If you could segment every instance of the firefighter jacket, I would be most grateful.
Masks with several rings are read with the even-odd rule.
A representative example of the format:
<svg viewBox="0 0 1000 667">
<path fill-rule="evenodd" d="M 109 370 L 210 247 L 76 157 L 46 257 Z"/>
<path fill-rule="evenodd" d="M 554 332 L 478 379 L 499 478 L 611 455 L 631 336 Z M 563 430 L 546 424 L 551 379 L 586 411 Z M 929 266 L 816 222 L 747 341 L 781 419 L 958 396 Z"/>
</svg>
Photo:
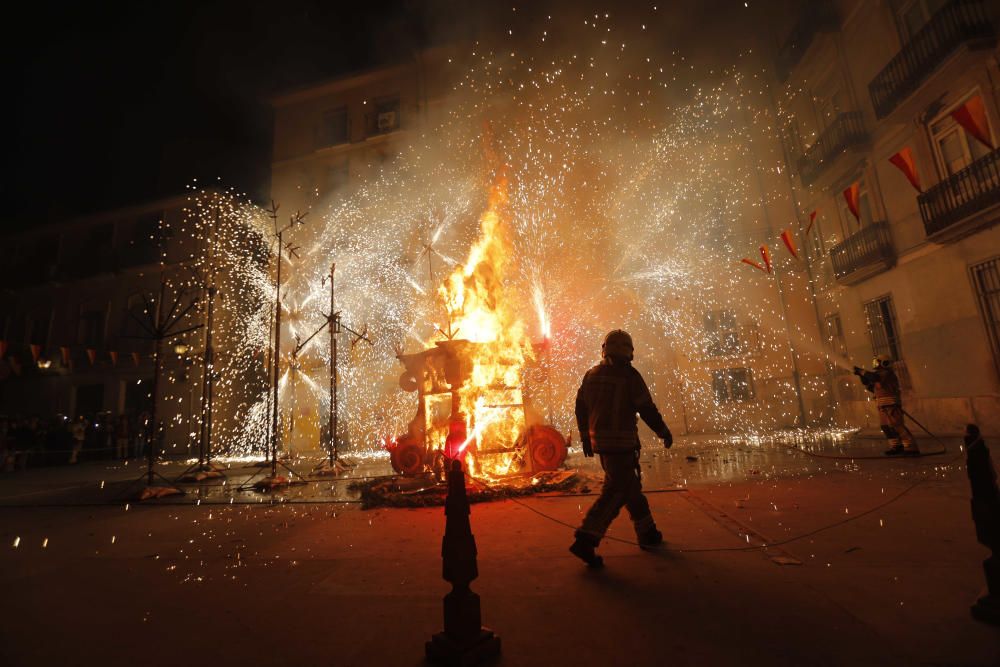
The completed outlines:
<svg viewBox="0 0 1000 667">
<path fill-rule="evenodd" d="M 609 357 L 589 370 L 585 375 L 576 397 L 575 412 L 581 439 L 590 443 L 596 453 L 609 453 L 633 451 L 640 447 L 637 423 L 637 415 L 641 416 L 648 426 L 661 438 L 667 437 L 670 433 L 652 399 L 642 376 L 628 361 L 614 360 Z"/>
<path fill-rule="evenodd" d="M 890 368 L 881 368 L 873 372 L 875 377 L 868 389 L 874 393 L 877 407 L 897 405 L 901 405 L 900 392 L 900 387 L 898 379 L 894 371 Z"/>
</svg>

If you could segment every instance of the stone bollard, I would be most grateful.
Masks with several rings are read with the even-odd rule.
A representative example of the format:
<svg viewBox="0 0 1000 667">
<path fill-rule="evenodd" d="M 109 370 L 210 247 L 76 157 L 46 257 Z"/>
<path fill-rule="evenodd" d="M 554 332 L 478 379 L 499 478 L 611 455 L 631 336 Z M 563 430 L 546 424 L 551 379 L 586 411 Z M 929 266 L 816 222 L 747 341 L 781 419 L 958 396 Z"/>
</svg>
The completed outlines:
<svg viewBox="0 0 1000 667">
<path fill-rule="evenodd" d="M 1000 493 L 998 489 L 996 472 L 988 449 L 976 424 L 968 424 L 964 438 L 967 457 L 967 471 L 972 492 L 971 507 L 978 541 L 992 551 L 991 555 L 983 563 L 988 590 L 971 608 L 972 615 L 979 620 L 990 623 L 1000 625 Z"/>
<path fill-rule="evenodd" d="M 445 506 L 446 528 L 442 544 L 443 578 L 452 584 L 452 591 L 444 596 L 444 631 L 435 634 L 425 645 L 426 656 L 430 661 L 447 665 L 475 665 L 500 654 L 500 638 L 481 624 L 480 596 L 470 590 L 469 584 L 478 577 L 476 546 L 469 519 L 470 509 L 465 487 L 465 477 L 460 460 L 446 460 L 449 467 L 448 478 L 448 493 Z"/>
</svg>

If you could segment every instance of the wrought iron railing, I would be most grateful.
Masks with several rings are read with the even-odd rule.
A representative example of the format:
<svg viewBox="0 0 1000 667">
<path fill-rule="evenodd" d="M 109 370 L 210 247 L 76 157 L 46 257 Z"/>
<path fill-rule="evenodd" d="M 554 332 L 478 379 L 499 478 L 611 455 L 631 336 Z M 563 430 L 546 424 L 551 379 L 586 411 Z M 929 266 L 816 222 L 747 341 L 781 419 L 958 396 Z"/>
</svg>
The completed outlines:
<svg viewBox="0 0 1000 667">
<path fill-rule="evenodd" d="M 861 270 L 881 264 L 889 265 L 896 259 L 888 223 L 883 220 L 864 227 L 859 231 L 830 249 L 831 261 L 836 279 L 841 280 Z"/>
<path fill-rule="evenodd" d="M 926 233 L 930 235 L 940 232 L 990 206 L 1000 204 L 1000 149 L 996 149 L 918 196 L 918 202 Z"/>
<path fill-rule="evenodd" d="M 928 23 L 910 39 L 869 84 L 869 91 L 877 117 L 881 119 L 888 115 L 907 97 L 916 90 L 941 62 L 963 43 L 979 41 L 992 42 L 996 36 L 989 17 L 986 0 L 952 0 L 931 17 Z"/>
<path fill-rule="evenodd" d="M 792 29 L 788 37 L 779 49 L 776 59 L 776 67 L 778 75 L 782 81 L 787 79 L 792 69 L 797 65 L 817 34 L 820 32 L 838 27 L 839 17 L 833 3 L 828 0 L 814 0 L 808 3 Z"/>
<path fill-rule="evenodd" d="M 832 162 L 835 157 L 848 148 L 864 144 L 868 141 L 868 134 L 865 128 L 861 112 L 847 112 L 839 114 L 797 161 L 799 174 L 804 186 L 813 183 Z"/>
</svg>

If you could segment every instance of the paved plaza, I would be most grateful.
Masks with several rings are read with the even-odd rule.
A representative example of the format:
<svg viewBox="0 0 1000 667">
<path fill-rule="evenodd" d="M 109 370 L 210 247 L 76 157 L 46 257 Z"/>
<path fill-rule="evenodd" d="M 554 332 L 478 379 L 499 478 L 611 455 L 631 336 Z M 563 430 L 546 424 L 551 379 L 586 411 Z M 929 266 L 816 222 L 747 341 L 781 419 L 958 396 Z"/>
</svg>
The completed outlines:
<svg viewBox="0 0 1000 667">
<path fill-rule="evenodd" d="M 479 578 L 472 587 L 481 595 L 484 621 L 503 638 L 501 665 L 995 665 L 1000 658 L 1000 630 L 973 621 L 967 610 L 985 586 L 980 563 L 988 552 L 975 542 L 962 454 L 957 440 L 947 440 L 947 454 L 910 460 L 874 460 L 883 447 L 877 440 L 805 441 L 806 456 L 790 441 L 681 439 L 670 452 L 647 446 L 643 460 L 644 485 L 668 548 L 653 554 L 636 549 L 627 517 L 619 517 L 601 550 L 606 569 L 590 571 L 565 550 L 594 495 L 555 493 L 472 505 L 472 524 L 479 550 Z M 225 484 L 185 485 L 186 495 L 143 503 L 128 499 L 141 466 L 94 463 L 28 470 L 0 477 L 0 588 L 0 664 L 9 665 L 259 664 L 423 665 L 423 642 L 442 627 L 441 597 L 450 589 L 441 578 L 440 542 L 444 527 L 442 508 L 363 510 L 347 479 L 326 479 L 267 495 L 236 488 L 257 470 L 231 461 Z M 349 478 L 390 474 L 387 459 L 361 459 Z M 577 454 L 567 464 L 595 476 L 599 466 Z M 157 468 L 168 478 L 185 468 L 177 462 Z M 291 465 L 306 473 L 310 461 Z"/>
</svg>

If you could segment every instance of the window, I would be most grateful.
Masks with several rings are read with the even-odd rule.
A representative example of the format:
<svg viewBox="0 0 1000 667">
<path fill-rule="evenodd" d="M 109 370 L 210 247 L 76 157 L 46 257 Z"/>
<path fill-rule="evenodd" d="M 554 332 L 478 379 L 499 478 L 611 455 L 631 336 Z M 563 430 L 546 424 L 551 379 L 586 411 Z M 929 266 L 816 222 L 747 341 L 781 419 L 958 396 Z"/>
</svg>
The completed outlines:
<svg viewBox="0 0 1000 667">
<path fill-rule="evenodd" d="M 1000 257 L 996 257 L 990 260 L 971 267 L 972 278 L 989 339 L 998 373 L 1000 370 Z"/>
<path fill-rule="evenodd" d="M 77 333 L 77 342 L 89 348 L 102 347 L 104 343 L 106 316 L 107 311 L 106 306 L 95 304 L 85 304 L 80 306 Z"/>
<path fill-rule="evenodd" d="M 708 356 L 723 356 L 737 354 L 740 348 L 739 332 L 735 312 L 728 310 L 706 312 L 704 324 L 706 335 L 706 348 Z"/>
<path fill-rule="evenodd" d="M 904 4 L 898 13 L 898 19 L 904 42 L 912 39 L 941 7 L 945 4 L 947 0 L 912 0 L 911 2 Z"/>
<path fill-rule="evenodd" d="M 373 112 L 367 116 L 367 135 L 370 136 L 388 133 L 399 129 L 400 125 L 400 101 L 398 97 L 392 97 L 375 102 Z"/>
<path fill-rule="evenodd" d="M 901 357 L 901 351 L 899 341 L 899 329 L 892 298 L 888 295 L 863 304 L 873 351 L 875 356 L 885 355 L 894 361 L 899 361 Z"/>
<path fill-rule="evenodd" d="M 834 354 L 845 359 L 848 357 L 846 341 L 843 330 L 842 323 L 839 313 L 836 313 L 825 316 L 823 322 L 823 328 L 824 340 L 828 349 Z"/>
<path fill-rule="evenodd" d="M 130 339 L 148 337 L 148 333 L 139 322 L 146 323 L 150 316 L 146 313 L 146 303 L 141 294 L 135 293 L 128 297 L 121 330 L 122 337 Z"/>
<path fill-rule="evenodd" d="M 950 115 L 953 110 L 975 95 L 969 95 L 945 114 L 930 125 L 930 131 L 935 154 L 939 169 L 943 177 L 950 177 L 973 162 L 989 153 L 989 149 L 965 131 Z"/>
<path fill-rule="evenodd" d="M 833 123 L 844 108 L 843 101 L 843 96 L 836 83 L 831 82 L 819 90 L 833 91 L 822 95 L 817 94 L 813 96 L 817 101 L 817 110 L 820 120 L 820 126 L 823 130 L 828 127 Z"/>
<path fill-rule="evenodd" d="M 25 343 L 46 346 L 48 341 L 51 317 L 51 313 L 47 312 L 35 312 L 25 318 Z"/>
<path fill-rule="evenodd" d="M 346 160 L 341 163 L 330 166 L 327 173 L 325 188 L 328 192 L 341 189 L 347 186 L 349 181 L 349 164 Z"/>
<path fill-rule="evenodd" d="M 712 371 L 712 385 L 716 403 L 737 402 L 743 402 L 752 401 L 755 396 L 752 373 L 751 369 L 745 368 L 732 368 Z"/>
<path fill-rule="evenodd" d="M 346 107 L 339 107 L 339 108 L 328 110 L 323 113 L 317 135 L 317 143 L 318 147 L 325 147 L 338 145 L 347 143 L 349 138 L 348 125 L 348 116 Z"/>
<path fill-rule="evenodd" d="M 845 240 L 865 226 L 874 222 L 874 218 L 867 183 L 861 179 L 859 189 L 859 197 L 858 208 L 860 219 L 856 219 L 848 207 L 842 192 L 838 192 L 836 198 L 842 223 L 843 236 Z"/>
<path fill-rule="evenodd" d="M 124 266 L 130 267 L 157 263 L 163 241 L 160 222 L 162 215 L 159 211 L 142 216 L 133 222 L 123 226 L 122 231 L 122 239 L 119 254 L 119 261 Z"/>
</svg>

